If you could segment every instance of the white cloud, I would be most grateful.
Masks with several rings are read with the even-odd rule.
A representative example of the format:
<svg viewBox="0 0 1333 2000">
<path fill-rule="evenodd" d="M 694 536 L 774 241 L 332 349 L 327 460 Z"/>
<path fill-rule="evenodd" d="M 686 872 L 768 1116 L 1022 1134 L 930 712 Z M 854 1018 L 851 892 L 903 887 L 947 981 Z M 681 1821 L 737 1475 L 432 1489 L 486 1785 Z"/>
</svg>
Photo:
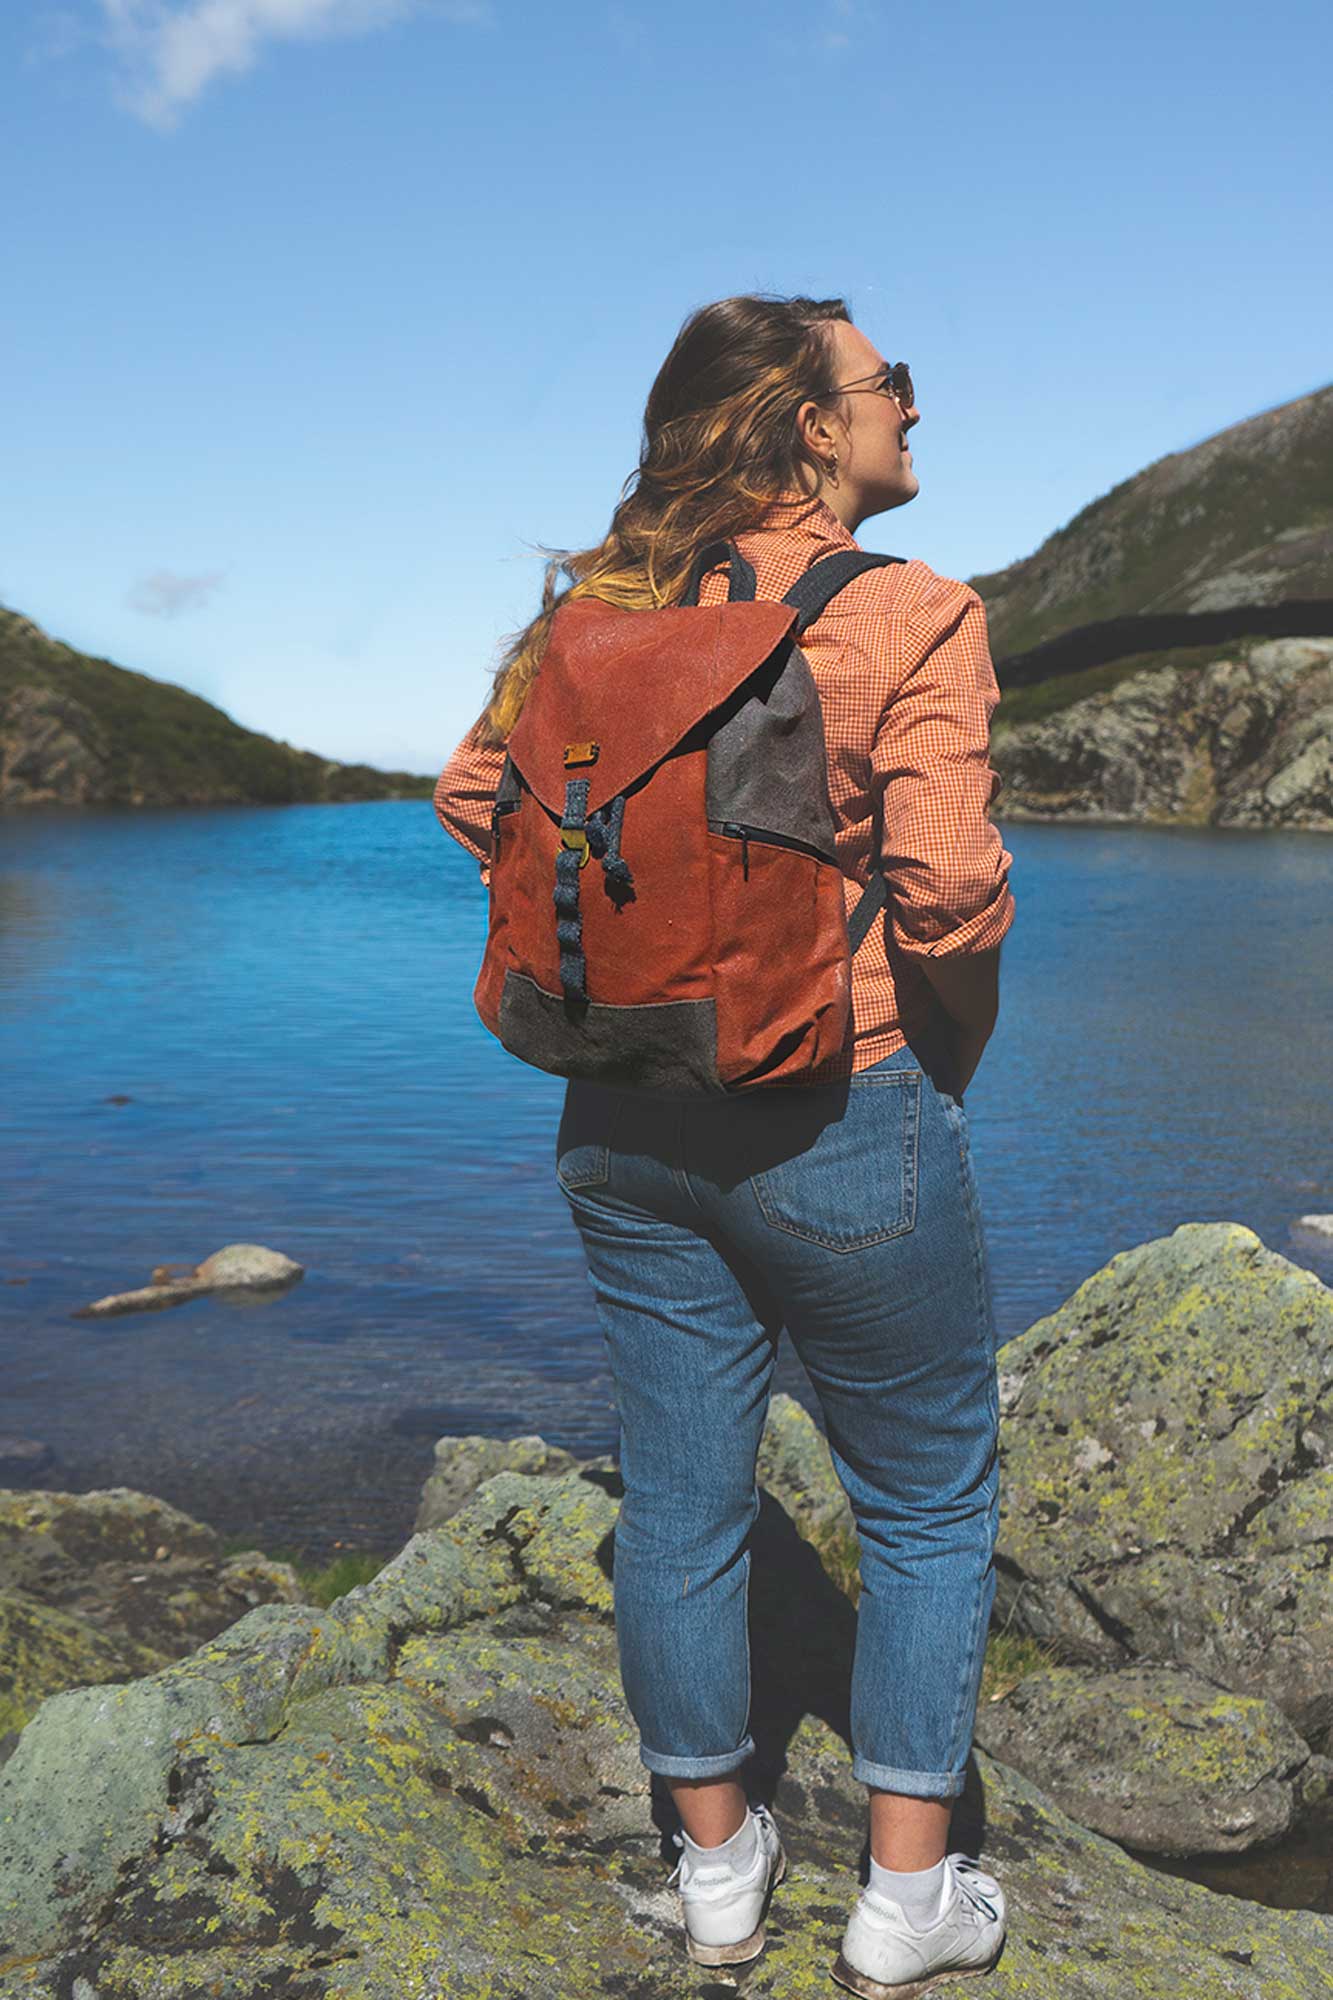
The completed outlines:
<svg viewBox="0 0 1333 2000">
<path fill-rule="evenodd" d="M 310 40 L 368 32 L 413 15 L 424 15 L 459 25 L 484 25 L 491 19 L 491 0 L 98 0 L 104 23 L 104 40 L 114 53 L 120 72 L 117 95 L 124 107 L 160 131 L 175 129 L 182 111 L 218 78 L 243 74 L 254 66 L 266 42 Z"/>
<path fill-rule="evenodd" d="M 224 581 L 224 572 L 212 572 L 197 576 L 185 576 L 166 570 L 158 570 L 140 579 L 129 594 L 127 601 L 130 607 L 148 615 L 172 617 L 203 608 Z"/>
</svg>

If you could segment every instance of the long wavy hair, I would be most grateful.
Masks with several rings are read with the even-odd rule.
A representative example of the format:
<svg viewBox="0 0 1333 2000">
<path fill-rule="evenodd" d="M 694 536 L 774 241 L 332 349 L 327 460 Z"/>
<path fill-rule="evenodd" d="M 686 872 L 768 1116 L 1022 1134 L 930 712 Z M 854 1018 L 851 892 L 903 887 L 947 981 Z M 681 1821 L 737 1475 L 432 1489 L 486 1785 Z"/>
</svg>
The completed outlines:
<svg viewBox="0 0 1333 2000">
<path fill-rule="evenodd" d="M 752 527 L 778 496 L 804 491 L 800 468 L 824 469 L 798 436 L 795 419 L 801 401 L 827 399 L 836 391 L 831 322 L 851 320 L 844 300 L 750 294 L 734 296 L 699 308 L 685 320 L 653 384 L 646 404 L 639 466 L 627 479 L 603 541 L 579 552 L 542 550 L 548 556 L 540 612 L 508 640 L 477 732 L 494 748 L 507 742 L 540 665 L 556 609 L 573 598 L 594 597 L 626 609 L 649 609 L 676 603 L 684 595 L 693 559 L 702 544 Z"/>
</svg>

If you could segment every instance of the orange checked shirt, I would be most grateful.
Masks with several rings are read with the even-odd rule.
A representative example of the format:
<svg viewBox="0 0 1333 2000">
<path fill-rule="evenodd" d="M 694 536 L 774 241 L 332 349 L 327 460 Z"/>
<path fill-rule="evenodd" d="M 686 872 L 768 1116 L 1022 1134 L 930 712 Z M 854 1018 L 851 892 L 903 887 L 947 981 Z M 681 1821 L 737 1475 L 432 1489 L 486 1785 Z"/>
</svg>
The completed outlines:
<svg viewBox="0 0 1333 2000">
<path fill-rule="evenodd" d="M 972 589 L 914 560 L 870 570 L 848 584 L 800 638 L 821 698 L 836 835 L 849 915 L 865 884 L 871 859 L 874 795 L 883 791 L 882 866 L 888 879 L 887 922 L 875 922 L 852 961 L 853 1074 L 899 1049 L 938 1013 L 921 960 L 985 950 L 998 944 L 1012 924 L 1015 903 L 1007 881 L 1012 859 L 988 814 L 1002 782 L 989 764 L 989 726 L 1000 695 L 989 651 L 984 605 Z M 786 497 L 772 504 L 760 523 L 732 538 L 756 570 L 756 595 L 779 600 L 813 561 L 835 548 L 858 549 L 860 545 L 824 502 Z M 478 858 L 483 884 L 489 880 L 491 807 L 506 752 L 477 742 L 475 723 L 453 754 L 434 788 L 434 807 L 443 828 Z M 719 567 L 704 577 L 698 601 L 709 606 L 727 599 L 728 573 Z M 848 1068 L 845 1054 L 820 1079 Z"/>
</svg>

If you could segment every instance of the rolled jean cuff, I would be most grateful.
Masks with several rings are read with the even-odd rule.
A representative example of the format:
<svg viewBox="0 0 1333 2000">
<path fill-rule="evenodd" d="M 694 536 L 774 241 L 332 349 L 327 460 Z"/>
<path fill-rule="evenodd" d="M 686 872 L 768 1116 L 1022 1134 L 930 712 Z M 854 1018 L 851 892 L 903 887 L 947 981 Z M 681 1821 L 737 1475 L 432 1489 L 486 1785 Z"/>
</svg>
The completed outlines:
<svg viewBox="0 0 1333 2000">
<path fill-rule="evenodd" d="M 734 1751 L 709 1757 L 670 1756 L 652 1751 L 640 1744 L 640 1761 L 652 1772 L 661 1775 L 686 1778 L 718 1778 L 727 1776 L 755 1752 L 754 1739 L 748 1734 Z"/>
<path fill-rule="evenodd" d="M 965 1774 L 937 1773 L 898 1769 L 872 1763 L 862 1757 L 853 1759 L 852 1775 L 855 1780 L 875 1788 L 915 1796 L 946 1799 L 959 1796 L 965 1788 Z"/>
</svg>

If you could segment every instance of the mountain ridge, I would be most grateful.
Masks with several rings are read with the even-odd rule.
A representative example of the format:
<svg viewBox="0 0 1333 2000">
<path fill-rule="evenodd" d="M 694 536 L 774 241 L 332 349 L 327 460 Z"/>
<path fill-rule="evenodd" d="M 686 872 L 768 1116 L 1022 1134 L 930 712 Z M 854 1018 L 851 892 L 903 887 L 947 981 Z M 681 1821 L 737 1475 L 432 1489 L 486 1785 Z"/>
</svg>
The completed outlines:
<svg viewBox="0 0 1333 2000">
<path fill-rule="evenodd" d="M 1301 600 L 1333 600 L 1333 383 L 1230 425 L 1192 447 L 1166 454 L 1089 503 L 1028 556 L 1000 570 L 968 579 L 986 604 L 993 652 L 1002 686 L 1006 660 L 1060 640 L 1061 635 L 1108 620 L 1159 613 L 1208 613 Z"/>
<path fill-rule="evenodd" d="M 342 802 L 431 796 L 434 777 L 341 763 L 241 726 L 221 708 L 185 688 L 77 651 L 13 609 L 0 606 L 0 807 L 48 805 L 175 805 Z"/>
</svg>

